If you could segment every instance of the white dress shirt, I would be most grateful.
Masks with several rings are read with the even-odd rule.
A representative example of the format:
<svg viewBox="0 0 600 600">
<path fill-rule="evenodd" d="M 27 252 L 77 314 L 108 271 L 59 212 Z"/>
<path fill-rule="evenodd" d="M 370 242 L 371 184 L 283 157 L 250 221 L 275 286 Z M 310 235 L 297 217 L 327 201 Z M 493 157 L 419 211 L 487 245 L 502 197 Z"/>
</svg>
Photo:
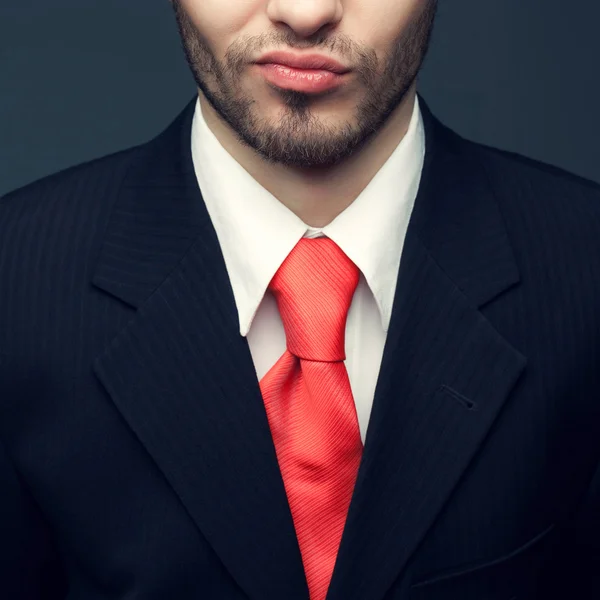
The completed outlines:
<svg viewBox="0 0 600 600">
<path fill-rule="evenodd" d="M 283 261 L 302 237 L 326 236 L 333 240 L 360 269 L 360 279 L 349 310 L 345 333 L 346 366 L 358 416 L 361 438 L 364 444 L 390 319 L 401 255 L 409 219 L 420 182 L 425 150 L 425 135 L 417 97 L 407 134 L 360 195 L 328 225 L 322 228 L 311 228 L 263 187 L 227 152 L 207 126 L 198 99 L 192 126 L 192 157 L 200 189 L 219 241 L 232 287 L 239 317 L 240 335 L 246 336 L 259 381 L 277 361 L 286 349 L 286 336 L 275 299 L 267 287 Z"/>
</svg>

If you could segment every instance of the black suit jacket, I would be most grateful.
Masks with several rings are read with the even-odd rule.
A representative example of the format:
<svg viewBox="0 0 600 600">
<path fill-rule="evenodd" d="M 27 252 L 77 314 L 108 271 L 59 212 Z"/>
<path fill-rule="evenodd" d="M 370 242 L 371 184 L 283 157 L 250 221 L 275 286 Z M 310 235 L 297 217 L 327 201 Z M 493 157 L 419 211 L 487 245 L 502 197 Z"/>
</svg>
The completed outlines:
<svg viewBox="0 0 600 600">
<path fill-rule="evenodd" d="M 309 600 L 300 553 L 247 340 L 239 335 L 236 307 L 220 247 L 194 175 L 189 142 L 195 97 L 165 131 L 149 142 L 40 179 L 0 199 L 0 597 L 4 600 L 44 599 L 95 600 Z M 392 316 L 358 478 L 327 600 L 531 600 L 600 598 L 600 186 L 545 165 L 464 140 L 437 121 L 421 97 L 427 148 L 423 176 L 402 255 Z"/>
</svg>

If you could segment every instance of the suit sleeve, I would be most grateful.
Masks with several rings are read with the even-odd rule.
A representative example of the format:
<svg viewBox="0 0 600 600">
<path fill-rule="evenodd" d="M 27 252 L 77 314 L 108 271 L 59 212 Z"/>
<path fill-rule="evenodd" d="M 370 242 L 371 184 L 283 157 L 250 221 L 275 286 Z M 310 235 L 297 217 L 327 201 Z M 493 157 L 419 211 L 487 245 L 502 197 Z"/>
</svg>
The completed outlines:
<svg viewBox="0 0 600 600">
<path fill-rule="evenodd" d="M 22 484 L 18 475 L 9 459 L 4 446 L 0 440 L 0 598 L 15 600 L 64 600 L 68 592 L 63 568 L 47 527 L 34 501 Z"/>
</svg>

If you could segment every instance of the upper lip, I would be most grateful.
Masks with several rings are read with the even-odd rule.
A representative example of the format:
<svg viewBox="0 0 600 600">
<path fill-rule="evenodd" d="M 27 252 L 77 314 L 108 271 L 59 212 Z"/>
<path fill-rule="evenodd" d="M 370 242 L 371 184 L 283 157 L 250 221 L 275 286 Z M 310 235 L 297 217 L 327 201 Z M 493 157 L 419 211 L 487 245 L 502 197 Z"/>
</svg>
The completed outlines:
<svg viewBox="0 0 600 600">
<path fill-rule="evenodd" d="M 279 51 L 281 52 L 273 52 L 266 54 L 256 61 L 257 64 L 263 64 L 270 63 L 279 64 L 295 68 L 327 70 L 339 74 L 348 72 L 350 70 L 338 62 L 331 58 L 323 55 L 313 54 L 301 55 L 297 55 L 287 52 Z"/>
</svg>

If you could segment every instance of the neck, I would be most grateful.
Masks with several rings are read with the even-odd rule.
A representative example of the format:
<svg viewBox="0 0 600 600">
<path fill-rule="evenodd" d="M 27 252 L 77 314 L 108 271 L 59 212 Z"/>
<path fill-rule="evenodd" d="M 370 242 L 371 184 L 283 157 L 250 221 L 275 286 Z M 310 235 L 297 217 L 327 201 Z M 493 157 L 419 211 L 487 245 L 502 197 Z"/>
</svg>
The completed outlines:
<svg viewBox="0 0 600 600">
<path fill-rule="evenodd" d="M 356 199 L 385 163 L 405 136 L 413 113 L 416 93 L 416 83 L 411 89 L 380 131 L 363 148 L 341 164 L 326 168 L 294 169 L 286 166 L 264 162 L 251 148 L 241 144 L 221 121 L 206 100 L 200 95 L 201 106 L 207 125 L 223 146 L 254 179 L 310 227 L 324 227 L 330 223 Z"/>
</svg>

